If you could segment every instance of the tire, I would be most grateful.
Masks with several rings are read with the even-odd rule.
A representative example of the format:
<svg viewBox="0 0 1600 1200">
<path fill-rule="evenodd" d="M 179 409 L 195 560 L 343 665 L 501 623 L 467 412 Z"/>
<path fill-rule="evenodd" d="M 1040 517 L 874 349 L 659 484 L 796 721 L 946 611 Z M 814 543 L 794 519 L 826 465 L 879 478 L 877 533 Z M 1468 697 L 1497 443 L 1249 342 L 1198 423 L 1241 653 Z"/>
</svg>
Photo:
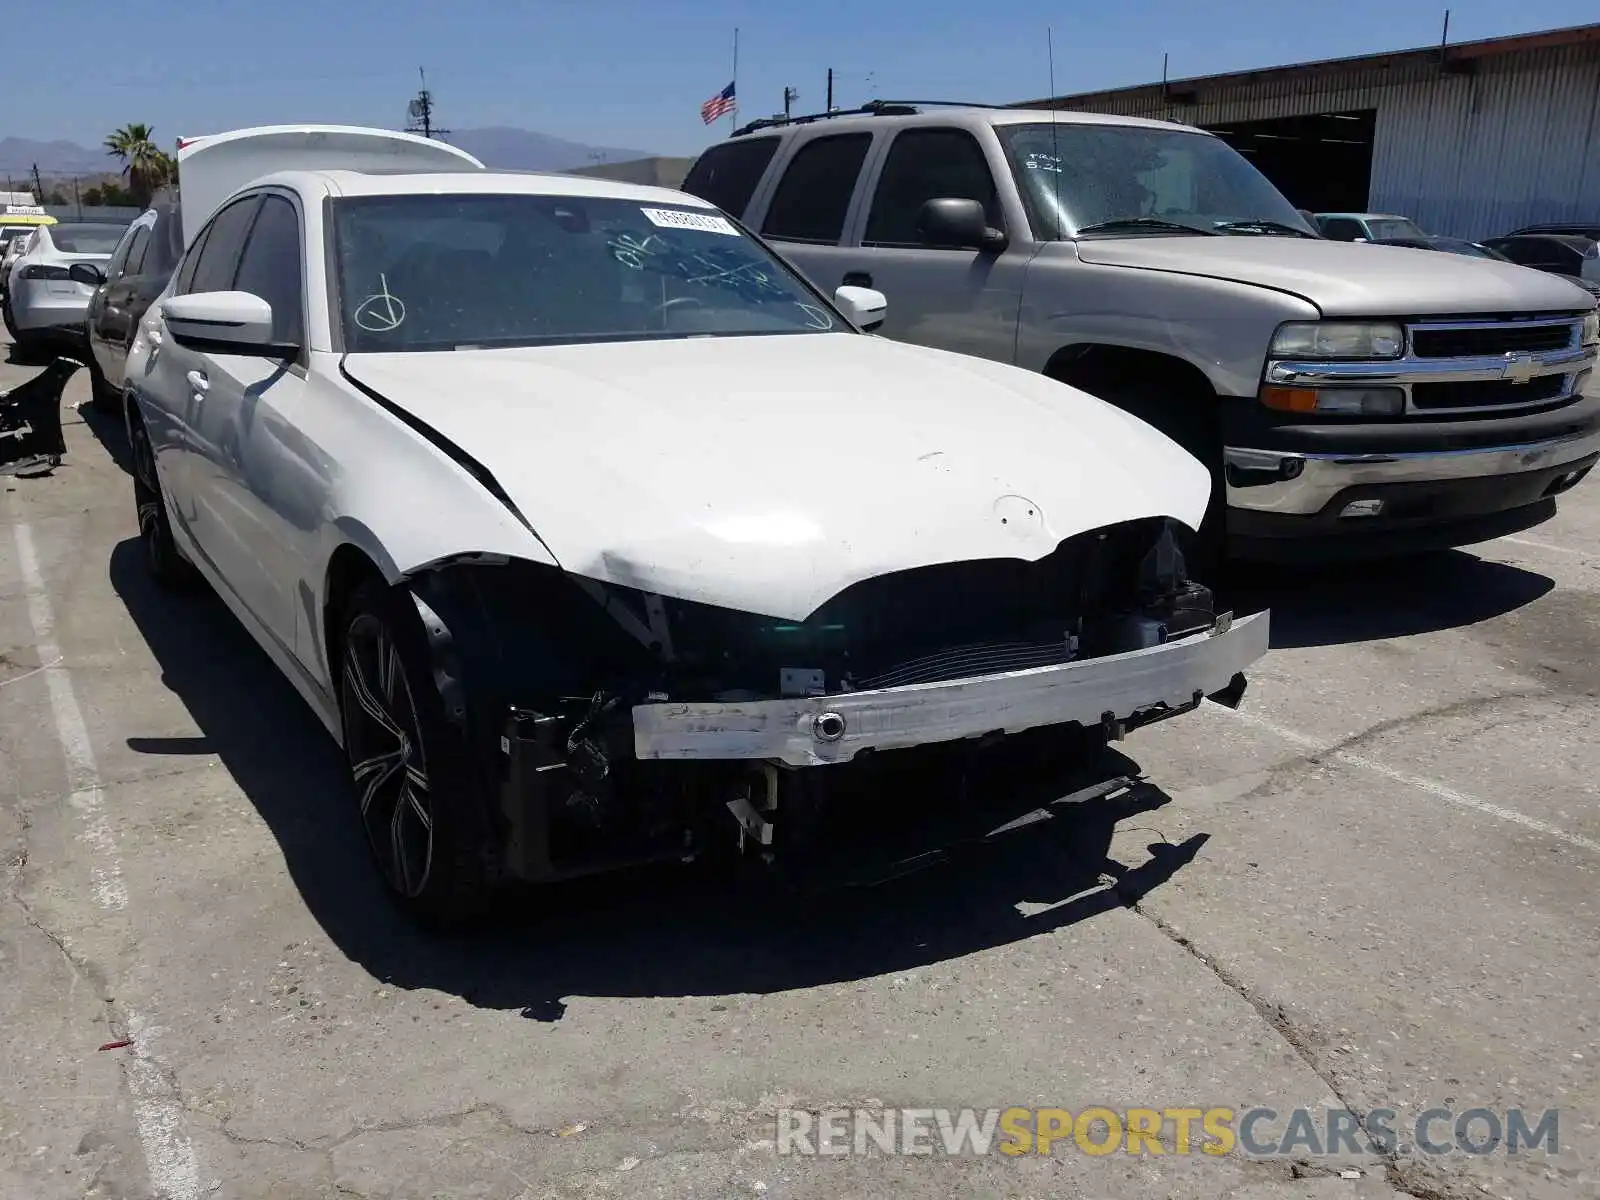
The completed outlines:
<svg viewBox="0 0 1600 1200">
<path fill-rule="evenodd" d="M 182 592 L 195 590 L 199 582 L 198 573 L 177 548 L 157 476 L 152 445 L 143 422 L 135 416 L 130 431 L 136 513 L 148 571 L 157 584 L 167 590 Z"/>
<path fill-rule="evenodd" d="M 3 322 L 6 330 L 12 341 L 20 347 L 22 339 L 15 324 L 8 299 L 7 301 L 0 301 L 0 318 Z"/>
<path fill-rule="evenodd" d="M 1226 516 L 1226 490 L 1218 408 L 1214 395 L 1180 379 L 1123 375 L 1113 370 L 1102 369 L 1073 376 L 1069 383 L 1110 403 L 1160 430 L 1208 468 L 1211 486 L 1205 515 L 1192 540 L 1182 547 L 1190 578 L 1221 591 L 1228 567 L 1225 536 Z"/>
<path fill-rule="evenodd" d="M 432 676 L 422 623 L 405 595 L 376 580 L 361 585 L 346 606 L 340 649 L 339 698 L 346 756 L 350 771 L 358 817 L 389 896 L 403 911 L 423 925 L 446 930 L 481 918 L 499 889 L 498 842 L 491 817 L 489 786 L 460 731 L 448 721 Z"/>
</svg>

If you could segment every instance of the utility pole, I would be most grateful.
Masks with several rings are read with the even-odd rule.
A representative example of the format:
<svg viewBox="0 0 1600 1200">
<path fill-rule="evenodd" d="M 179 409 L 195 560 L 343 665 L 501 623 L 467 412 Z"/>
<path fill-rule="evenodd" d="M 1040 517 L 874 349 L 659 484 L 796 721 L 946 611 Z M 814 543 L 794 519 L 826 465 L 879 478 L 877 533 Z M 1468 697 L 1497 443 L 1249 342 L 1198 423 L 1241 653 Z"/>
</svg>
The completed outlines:
<svg viewBox="0 0 1600 1200">
<path fill-rule="evenodd" d="M 421 86 L 416 96 L 408 104 L 408 121 L 406 132 L 420 133 L 425 137 L 431 138 L 438 137 L 442 140 L 451 131 L 438 128 L 433 125 L 434 104 L 432 95 L 426 84 L 425 71 L 419 66 Z"/>
<path fill-rule="evenodd" d="M 31 172 L 35 189 L 35 204 L 44 204 L 44 191 L 40 171 L 36 162 L 32 164 Z"/>
<path fill-rule="evenodd" d="M 786 119 L 790 117 L 792 101 L 798 99 L 799 95 L 797 90 L 791 87 L 785 87 L 784 92 L 784 115 Z"/>
<path fill-rule="evenodd" d="M 826 102 L 825 111 L 829 112 L 833 112 L 833 79 L 834 73 L 831 67 L 827 71 L 827 81 Z"/>
</svg>

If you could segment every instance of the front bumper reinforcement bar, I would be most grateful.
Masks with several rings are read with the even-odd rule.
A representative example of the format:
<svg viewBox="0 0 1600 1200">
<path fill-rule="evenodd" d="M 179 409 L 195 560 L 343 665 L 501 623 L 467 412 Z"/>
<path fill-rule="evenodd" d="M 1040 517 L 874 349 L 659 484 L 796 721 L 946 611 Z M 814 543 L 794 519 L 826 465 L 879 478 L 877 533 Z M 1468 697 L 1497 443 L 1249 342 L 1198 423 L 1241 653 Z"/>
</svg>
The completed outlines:
<svg viewBox="0 0 1600 1200">
<path fill-rule="evenodd" d="M 743 702 L 653 702 L 632 707 L 635 753 L 641 760 L 766 760 L 801 768 L 848 761 L 862 750 L 903 748 L 1057 724 L 1138 727 L 1156 714 L 1195 707 L 1201 697 L 1236 687 L 1236 679 L 1269 648 L 1269 612 L 1239 618 L 1220 617 L 1210 630 L 1149 648 L 1057 665 L 940 682 L 849 693 Z"/>
</svg>

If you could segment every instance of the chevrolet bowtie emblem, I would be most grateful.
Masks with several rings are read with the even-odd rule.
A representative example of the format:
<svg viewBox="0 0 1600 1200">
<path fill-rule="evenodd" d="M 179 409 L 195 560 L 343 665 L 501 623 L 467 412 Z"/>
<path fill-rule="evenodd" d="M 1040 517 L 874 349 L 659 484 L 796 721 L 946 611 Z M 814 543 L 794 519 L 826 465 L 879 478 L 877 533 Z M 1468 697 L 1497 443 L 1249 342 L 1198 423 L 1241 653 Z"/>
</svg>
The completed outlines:
<svg viewBox="0 0 1600 1200">
<path fill-rule="evenodd" d="M 1505 380 L 1519 384 L 1528 382 L 1534 377 L 1536 366 L 1533 356 L 1526 353 L 1509 352 L 1504 355 L 1505 361 L 1501 376 Z"/>
</svg>

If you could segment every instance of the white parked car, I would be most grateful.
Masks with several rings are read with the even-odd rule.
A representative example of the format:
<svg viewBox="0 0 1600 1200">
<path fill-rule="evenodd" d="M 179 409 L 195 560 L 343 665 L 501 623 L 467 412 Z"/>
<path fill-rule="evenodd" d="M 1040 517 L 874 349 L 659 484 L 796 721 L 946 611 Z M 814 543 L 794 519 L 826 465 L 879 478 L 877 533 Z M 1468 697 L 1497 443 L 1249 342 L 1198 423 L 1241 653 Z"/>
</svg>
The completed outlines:
<svg viewBox="0 0 1600 1200">
<path fill-rule="evenodd" d="M 1232 620 L 1181 569 L 1173 527 L 1198 521 L 1210 489 L 1208 470 L 1151 427 L 1083 393 L 1012 367 L 867 336 L 885 301 L 867 288 L 823 295 L 718 211 L 680 192 L 570 176 L 491 173 L 457 150 L 405 134 L 326 128 L 265 133 L 288 168 L 236 189 L 195 236 L 172 282 L 141 323 L 125 372 L 139 523 L 155 577 L 175 585 L 199 570 L 343 745 L 369 842 L 394 896 L 420 918 L 474 913 L 502 879 L 544 880 L 655 858 L 690 858 L 718 841 L 785 854 L 790 803 L 814 803 L 860 759 L 1049 727 L 1118 733 L 1242 690 L 1244 669 L 1267 649 L 1267 614 Z M 196 157 L 180 169 L 183 204 L 207 194 Z M 391 170 L 335 170 L 341 155 Z M 226 135 L 246 158 L 251 131 Z"/>
<path fill-rule="evenodd" d="M 81 336 L 89 300 L 103 276 L 103 271 L 126 228 L 126 224 L 92 223 L 62 223 L 39 227 L 10 269 L 3 305 L 4 324 L 19 348 L 54 336 Z M 73 272 L 81 264 L 85 269 Z"/>
</svg>

